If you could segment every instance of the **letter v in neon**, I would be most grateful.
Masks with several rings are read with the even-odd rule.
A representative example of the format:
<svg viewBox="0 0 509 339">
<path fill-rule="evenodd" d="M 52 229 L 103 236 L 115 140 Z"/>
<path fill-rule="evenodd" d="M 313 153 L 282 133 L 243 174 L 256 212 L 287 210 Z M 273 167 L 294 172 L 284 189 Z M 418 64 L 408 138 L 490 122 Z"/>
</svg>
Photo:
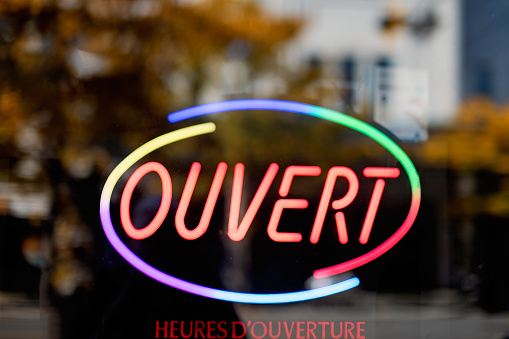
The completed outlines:
<svg viewBox="0 0 509 339">
<path fill-rule="evenodd" d="M 204 234 L 208 228 L 220 191 L 227 169 L 227 165 L 223 162 L 219 163 L 208 195 L 200 221 L 197 227 L 191 230 L 188 229 L 185 224 L 185 218 L 190 202 L 193 193 L 200 173 L 201 165 L 198 161 L 192 164 L 192 165 L 177 210 L 175 218 L 175 222 L 176 230 L 182 238 L 189 240 L 195 240 Z"/>
<path fill-rule="evenodd" d="M 234 170 L 231 202 L 228 229 L 228 235 L 232 241 L 239 241 L 244 238 L 270 187 L 280 167 L 274 163 L 270 165 L 255 195 L 248 208 L 242 221 L 239 226 L 240 209 L 244 174 L 244 165 L 241 163 L 237 163 Z"/>
</svg>

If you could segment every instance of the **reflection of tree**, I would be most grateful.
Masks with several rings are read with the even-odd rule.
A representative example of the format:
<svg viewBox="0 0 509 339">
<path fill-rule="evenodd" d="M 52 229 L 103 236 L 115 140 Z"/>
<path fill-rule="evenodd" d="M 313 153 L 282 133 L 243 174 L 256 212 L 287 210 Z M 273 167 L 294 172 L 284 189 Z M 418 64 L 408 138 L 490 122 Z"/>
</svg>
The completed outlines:
<svg viewBox="0 0 509 339">
<path fill-rule="evenodd" d="M 93 312 L 94 300 L 89 295 L 98 258 L 94 258 L 92 248 L 99 245 L 97 199 L 101 173 L 109 164 L 112 157 L 120 157 L 169 128 L 166 119 L 167 112 L 199 103 L 210 88 L 221 93 L 223 87 L 234 87 L 248 81 L 252 70 L 272 68 L 276 47 L 294 35 L 300 25 L 298 21 L 272 17 L 263 12 L 253 2 L 216 0 L 193 2 L 146 0 L 130 1 L 76 0 L 47 1 L 31 0 L 9 0 L 0 2 L 0 158 L 7 158 L 12 166 L 1 172 L 10 171 L 10 179 L 26 184 L 50 183 L 54 204 L 52 217 L 53 225 L 50 263 L 51 275 L 48 280 L 55 295 L 54 303 L 60 305 L 63 325 L 71 326 L 69 320 L 75 316 L 69 307 L 72 297 L 87 312 Z M 81 338 L 95 329 L 91 327 L 82 329 Z M 83 315 L 82 327 L 90 320 L 90 315 Z M 227 76 L 235 79 L 230 82 L 215 78 Z M 63 337 L 74 335 L 64 331 Z"/>
<path fill-rule="evenodd" d="M 128 140 L 137 140 L 136 135 L 149 133 L 164 117 L 166 110 L 183 105 L 190 105 L 195 102 L 203 82 L 205 61 L 216 54 L 222 57 L 233 40 L 243 40 L 250 56 L 249 63 L 256 68 L 273 53 L 275 45 L 290 37 L 297 28 L 296 22 L 269 17 L 250 2 L 209 1 L 199 5 L 183 5 L 172 2 L 144 1 L 75 1 L 61 1 L 59 5 L 44 5 L 40 1 L 8 2 L 0 7 L 3 18 L 0 26 L 2 42 L 1 71 L 4 80 L 2 88 L 3 116 L 3 138 L 16 131 L 16 124 L 34 115 L 44 115 L 44 122 L 40 122 L 42 133 L 49 137 L 48 143 L 88 143 L 101 132 L 120 136 L 129 130 Z"/>
<path fill-rule="evenodd" d="M 488 98 L 476 98 L 466 102 L 460 107 L 454 127 L 448 130 L 436 132 L 422 148 L 424 158 L 433 167 L 448 168 L 459 176 L 474 175 L 474 183 L 468 183 L 464 180 L 459 182 L 459 192 L 460 199 L 455 204 L 458 215 L 475 215 L 479 213 L 485 213 L 502 216 L 509 216 L 509 185 L 507 184 L 509 172 L 509 137 L 507 133 L 509 126 L 509 112 L 507 107 L 498 107 Z M 480 183 L 481 178 L 475 173 L 491 173 L 492 178 L 497 177 L 499 182 L 493 189 L 487 189 L 486 183 Z"/>
<path fill-rule="evenodd" d="M 456 283 L 478 301 L 481 307 L 489 311 L 506 311 L 509 298 L 507 287 L 509 280 L 508 270 L 504 268 L 509 257 L 506 244 L 508 235 L 507 224 L 509 217 L 509 136 L 506 132 L 509 128 L 509 111 L 507 107 L 498 107 L 488 98 L 469 99 L 460 107 L 454 127 L 448 130 L 437 132 L 422 149 L 424 157 L 430 167 L 447 169 L 449 182 L 447 196 L 449 205 L 447 209 L 451 242 L 453 249 L 452 262 Z"/>
<path fill-rule="evenodd" d="M 357 162 L 366 157 L 376 158 L 386 156 L 383 148 L 368 138 L 362 138 L 361 134 L 340 126 L 332 122 L 293 113 L 286 113 L 274 114 L 270 112 L 249 115 L 233 114 L 221 122 L 221 133 L 218 137 L 226 152 L 220 155 L 222 160 L 231 163 L 238 161 L 240 155 L 245 158 L 243 162 L 249 164 L 263 164 L 277 161 L 282 164 L 289 160 L 293 164 L 303 164 L 319 166 L 324 170 L 331 165 L 331 159 L 335 159 L 337 165 L 350 165 Z"/>
</svg>

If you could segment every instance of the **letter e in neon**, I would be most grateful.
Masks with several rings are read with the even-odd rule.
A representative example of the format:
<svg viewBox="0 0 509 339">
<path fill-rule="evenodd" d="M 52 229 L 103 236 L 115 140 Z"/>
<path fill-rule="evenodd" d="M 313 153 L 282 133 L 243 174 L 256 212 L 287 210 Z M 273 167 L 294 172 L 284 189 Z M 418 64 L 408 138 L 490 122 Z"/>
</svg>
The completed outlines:
<svg viewBox="0 0 509 339">
<path fill-rule="evenodd" d="M 304 209 L 308 207 L 308 201 L 305 199 L 279 199 L 275 204 L 267 229 L 268 234 L 271 239 L 277 242 L 300 242 L 303 236 L 299 233 L 278 232 L 277 229 L 282 213 L 283 209 Z M 282 197 L 286 197 L 289 192 L 292 181 L 295 176 L 319 176 L 322 170 L 316 166 L 290 166 L 285 170 L 279 192 Z"/>
</svg>

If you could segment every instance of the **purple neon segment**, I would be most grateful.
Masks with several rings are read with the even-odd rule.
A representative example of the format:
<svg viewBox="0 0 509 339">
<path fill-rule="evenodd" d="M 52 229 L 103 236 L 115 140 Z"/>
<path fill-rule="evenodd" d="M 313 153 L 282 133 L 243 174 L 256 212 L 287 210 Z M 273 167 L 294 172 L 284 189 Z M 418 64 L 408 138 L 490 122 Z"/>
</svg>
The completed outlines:
<svg viewBox="0 0 509 339">
<path fill-rule="evenodd" d="M 179 279 L 155 268 L 144 261 L 131 251 L 121 240 L 115 231 L 111 218 L 110 209 L 110 202 L 115 186 L 124 173 L 146 155 L 155 150 L 171 143 L 192 137 L 214 132 L 216 126 L 212 123 L 206 123 L 185 128 L 162 135 L 148 142 L 137 149 L 127 157 L 112 171 L 105 184 L 100 198 L 100 216 L 104 231 L 110 243 L 121 256 L 134 267 L 144 274 L 162 283 L 187 292 L 205 297 L 234 302 L 267 304 L 276 303 L 285 303 L 309 300 L 335 294 L 359 286 L 358 278 L 353 278 L 328 286 L 310 290 L 296 292 L 272 294 L 258 294 L 234 292 L 210 288 Z"/>
<path fill-rule="evenodd" d="M 235 100 L 206 104 L 197 106 L 172 113 L 168 115 L 168 120 L 173 123 L 194 117 L 216 113 L 229 111 L 246 110 L 271 110 L 293 112 L 298 112 L 306 114 L 312 114 L 315 109 L 314 106 L 286 101 L 266 99 L 245 99 L 243 100 Z"/>
</svg>

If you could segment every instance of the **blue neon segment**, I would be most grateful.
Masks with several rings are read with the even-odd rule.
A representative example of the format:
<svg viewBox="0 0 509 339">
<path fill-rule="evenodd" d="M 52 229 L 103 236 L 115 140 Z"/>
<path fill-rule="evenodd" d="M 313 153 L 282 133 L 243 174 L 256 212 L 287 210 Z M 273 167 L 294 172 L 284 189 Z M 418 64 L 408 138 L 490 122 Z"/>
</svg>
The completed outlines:
<svg viewBox="0 0 509 339">
<path fill-rule="evenodd" d="M 212 294 L 214 298 L 227 301 L 244 303 L 267 304 L 273 304 L 297 302 L 302 301 L 320 298 L 342 292 L 357 287 L 360 282 L 358 278 L 354 277 L 344 281 L 327 286 L 310 290 L 295 292 L 271 294 L 259 294 L 247 293 L 233 292 L 221 290 L 217 290 Z"/>
<path fill-rule="evenodd" d="M 319 107 L 306 104 L 279 100 L 267 99 L 244 99 L 242 100 L 235 100 L 206 104 L 171 113 L 168 116 L 169 122 L 174 123 L 191 118 L 209 114 L 218 113 L 227 111 L 248 110 L 271 110 L 293 112 L 297 112 L 314 116 L 313 111 L 320 108 Z"/>
</svg>

